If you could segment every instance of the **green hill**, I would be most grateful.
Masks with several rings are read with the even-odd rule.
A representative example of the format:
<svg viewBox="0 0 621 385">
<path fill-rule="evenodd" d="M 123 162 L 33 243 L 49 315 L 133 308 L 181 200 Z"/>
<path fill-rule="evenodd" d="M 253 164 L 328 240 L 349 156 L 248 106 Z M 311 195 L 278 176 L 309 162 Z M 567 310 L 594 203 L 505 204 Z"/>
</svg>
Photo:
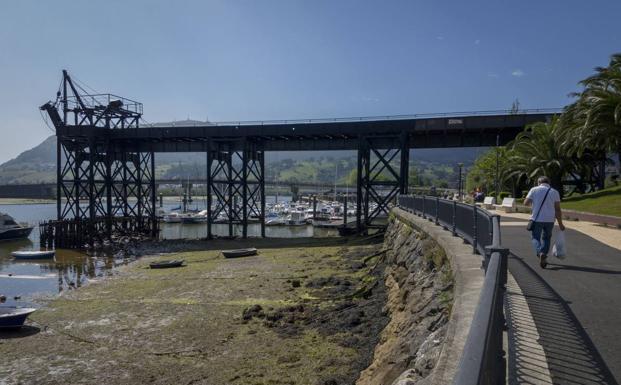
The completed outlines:
<svg viewBox="0 0 621 385">
<path fill-rule="evenodd" d="M 6 162 L 0 166 L 0 184 L 15 184 L 46 183 L 55 182 L 56 178 L 56 136 L 50 136 L 37 146 L 29 150 L 23 152 L 15 158 Z"/>
<path fill-rule="evenodd" d="M 355 175 L 351 173 L 355 170 L 356 155 L 354 151 L 285 151 L 266 153 L 266 177 L 271 180 L 296 181 L 307 181 L 331 185 L 336 180 L 342 183 L 355 180 Z M 0 165 L 0 184 L 21 184 L 54 183 L 56 179 L 56 136 L 50 136 L 37 146 Z M 477 148 L 452 148 L 450 149 L 440 149 L 412 150 L 410 158 L 413 162 L 411 181 L 417 184 L 438 186 L 441 180 L 453 185 L 455 165 L 459 162 L 471 164 L 481 149 Z M 156 177 L 170 179 L 203 178 L 206 173 L 206 157 L 204 153 L 157 153 L 155 157 Z M 194 121 L 175 122 L 184 125 L 195 123 Z M 338 171 L 335 165 L 339 162 Z M 197 125 L 205 122 L 195 122 Z M 416 174 L 416 181 L 412 178 Z M 168 125 L 173 123 L 160 123 Z"/>
</svg>

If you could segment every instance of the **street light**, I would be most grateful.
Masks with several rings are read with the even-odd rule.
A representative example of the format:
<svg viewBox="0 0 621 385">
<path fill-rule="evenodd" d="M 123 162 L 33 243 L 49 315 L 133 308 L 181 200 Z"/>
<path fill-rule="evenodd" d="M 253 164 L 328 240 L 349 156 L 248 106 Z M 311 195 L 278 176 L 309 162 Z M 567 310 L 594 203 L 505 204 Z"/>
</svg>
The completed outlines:
<svg viewBox="0 0 621 385">
<path fill-rule="evenodd" d="M 499 185 L 499 144 L 500 138 L 499 134 L 497 134 L 496 139 L 496 160 L 495 181 L 495 195 L 494 200 L 495 202 L 498 198 L 500 192 L 499 191 L 500 186 Z"/>
<path fill-rule="evenodd" d="M 462 173 L 463 163 L 458 163 L 459 169 L 459 176 L 458 193 L 458 197 L 461 202 L 462 200 Z"/>
</svg>

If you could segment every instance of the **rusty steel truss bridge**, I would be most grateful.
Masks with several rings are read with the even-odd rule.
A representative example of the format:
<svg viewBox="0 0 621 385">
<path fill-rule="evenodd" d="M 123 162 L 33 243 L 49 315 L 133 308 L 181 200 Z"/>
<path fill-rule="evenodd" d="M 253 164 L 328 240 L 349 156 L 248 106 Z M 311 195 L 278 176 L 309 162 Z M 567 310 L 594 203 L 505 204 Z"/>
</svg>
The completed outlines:
<svg viewBox="0 0 621 385">
<path fill-rule="evenodd" d="M 357 150 L 356 225 L 359 231 L 371 226 L 379 215 L 386 214 L 398 194 L 407 194 L 410 149 L 423 148 L 492 146 L 509 142 L 529 124 L 549 120 L 559 110 L 490 111 L 438 114 L 330 119 L 211 123 L 191 126 L 142 124 L 143 105 L 139 102 L 109 94 L 93 94 L 87 92 L 64 71 L 62 81 L 55 99 L 41 106 L 55 127 L 57 138 L 57 222 L 71 221 L 80 223 L 80 241 L 110 237 L 115 231 L 124 232 L 132 231 L 155 237 L 158 231 L 156 213 L 156 182 L 154 172 L 154 152 L 205 152 L 207 161 L 207 184 L 208 237 L 212 236 L 211 225 L 216 218 L 225 216 L 232 233 L 232 225 L 242 225 L 242 236 L 246 237 L 250 217 L 258 218 L 262 228 L 261 235 L 265 235 L 265 151 Z"/>
</svg>

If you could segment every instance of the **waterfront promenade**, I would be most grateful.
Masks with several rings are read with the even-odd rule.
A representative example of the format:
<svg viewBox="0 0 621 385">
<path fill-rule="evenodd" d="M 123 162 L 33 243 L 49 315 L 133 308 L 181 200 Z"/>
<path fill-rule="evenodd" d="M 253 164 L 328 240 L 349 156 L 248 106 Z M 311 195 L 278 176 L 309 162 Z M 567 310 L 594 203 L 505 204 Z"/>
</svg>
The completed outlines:
<svg viewBox="0 0 621 385">
<path fill-rule="evenodd" d="M 621 376 L 621 296 L 621 251 L 618 247 L 618 239 L 621 235 L 621 230 L 601 227 L 583 222 L 567 222 L 566 235 L 569 255 L 563 260 L 549 256 L 547 269 L 540 268 L 531 248 L 530 235 L 525 229 L 527 214 L 502 214 L 502 243 L 510 249 L 509 270 L 520 288 L 508 284 L 507 299 L 510 349 L 509 360 L 509 373 L 510 383 L 525 383 L 617 384 Z M 516 289 L 521 290 L 518 296 L 525 298 L 535 328 L 529 328 L 519 318 L 525 313 L 515 303 Z M 529 341 L 523 342 L 526 334 Z"/>
</svg>

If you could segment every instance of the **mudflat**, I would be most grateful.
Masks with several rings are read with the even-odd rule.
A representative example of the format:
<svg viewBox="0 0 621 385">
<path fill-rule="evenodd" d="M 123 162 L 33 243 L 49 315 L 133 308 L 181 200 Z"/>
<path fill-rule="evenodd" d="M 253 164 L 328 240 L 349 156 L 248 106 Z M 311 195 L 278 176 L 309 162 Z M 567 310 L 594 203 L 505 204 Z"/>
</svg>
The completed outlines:
<svg viewBox="0 0 621 385">
<path fill-rule="evenodd" d="M 381 311 L 387 299 L 384 287 L 381 240 L 349 239 L 263 239 L 248 241 L 219 241 L 193 242 L 189 250 L 146 257 L 119 269 L 118 274 L 69 292 L 48 304 L 31 316 L 31 320 L 20 332 L 0 332 L 0 382 L 4 384 L 254 384 L 298 384 L 321 385 L 352 384 L 370 363 L 381 331 L 388 321 L 388 315 Z M 219 250 L 248 246 L 258 247 L 260 255 L 226 260 Z M 171 269 L 148 269 L 149 262 L 165 259 L 185 259 L 187 266 Z"/>
</svg>

